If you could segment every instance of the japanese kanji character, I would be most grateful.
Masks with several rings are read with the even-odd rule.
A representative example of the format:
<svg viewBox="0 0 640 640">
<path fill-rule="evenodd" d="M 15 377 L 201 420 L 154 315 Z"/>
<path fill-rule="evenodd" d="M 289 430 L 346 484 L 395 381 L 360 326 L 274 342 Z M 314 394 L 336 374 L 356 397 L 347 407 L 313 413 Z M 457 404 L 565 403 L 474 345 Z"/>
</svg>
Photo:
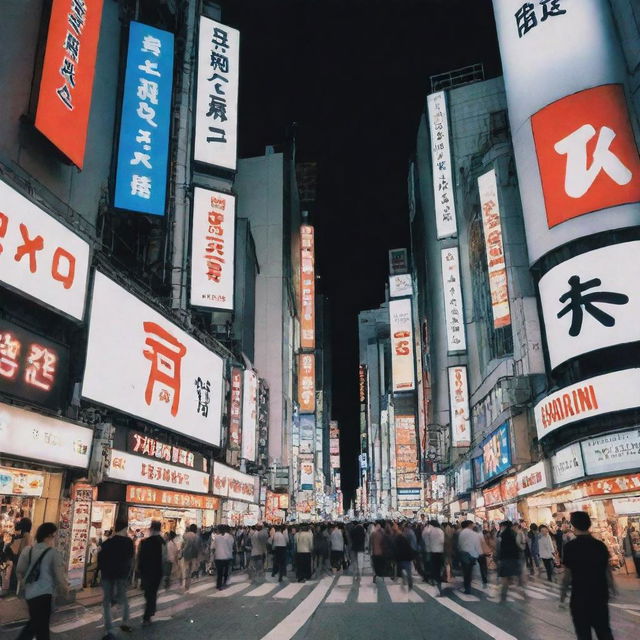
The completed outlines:
<svg viewBox="0 0 640 640">
<path fill-rule="evenodd" d="M 541 18 L 541 22 L 545 21 L 550 17 L 558 16 L 568 13 L 560 7 L 560 0 L 539 0 L 543 10 L 543 15 Z"/>
<path fill-rule="evenodd" d="M 222 29 L 215 27 L 213 31 L 213 34 L 211 42 L 214 44 L 215 48 L 229 48 L 228 37 L 228 33 Z"/>
<path fill-rule="evenodd" d="M 18 370 L 19 364 L 17 359 L 21 348 L 21 343 L 10 333 L 0 334 L 0 376 L 10 379 L 14 378 Z"/>
<path fill-rule="evenodd" d="M 22 236 L 23 244 L 17 247 L 14 258 L 17 263 L 27 254 L 29 257 L 29 269 L 31 273 L 35 273 L 37 269 L 36 251 L 41 251 L 44 247 L 44 241 L 42 236 L 37 235 L 30 239 L 28 228 L 22 222 L 19 226 L 20 232 Z"/>
<path fill-rule="evenodd" d="M 66 39 L 64 45 L 65 50 L 68 51 L 72 59 L 77 63 L 79 55 L 80 41 L 73 34 L 67 31 Z"/>
<path fill-rule="evenodd" d="M 151 362 L 150 372 L 145 392 L 145 400 L 147 404 L 151 405 L 153 390 L 156 383 L 165 386 L 165 391 L 170 390 L 172 394 L 171 414 L 175 417 L 179 408 L 181 384 L 181 361 L 187 351 L 186 347 L 167 331 L 158 324 L 151 322 L 144 322 L 143 327 L 148 336 L 145 341 L 145 345 L 149 348 L 143 350 L 143 356 Z"/>
<path fill-rule="evenodd" d="M 143 149 L 147 151 L 151 149 L 151 132 L 149 131 L 139 129 L 138 134 L 135 139 L 138 144 L 143 144 Z"/>
<path fill-rule="evenodd" d="M 51 268 L 51 275 L 54 280 L 62 283 L 65 289 L 70 289 L 74 282 L 76 261 L 75 256 L 61 247 L 57 247 L 53 256 Z M 61 261 L 66 261 L 67 266 L 65 274 L 61 271 Z"/>
<path fill-rule="evenodd" d="M 516 12 L 515 17 L 516 19 L 519 37 L 521 38 L 525 35 L 538 24 L 534 6 L 532 2 L 527 2 Z"/>
<path fill-rule="evenodd" d="M 144 120 L 150 125 L 157 128 L 157 123 L 154 122 L 155 114 L 155 110 L 151 107 L 145 102 L 139 102 L 136 112 L 139 117 Z"/>
<path fill-rule="evenodd" d="M 77 35 L 81 35 L 82 30 L 84 25 L 84 18 L 73 13 L 69 13 L 68 16 L 68 22 Z"/>
<path fill-rule="evenodd" d="M 58 358 L 56 354 L 45 347 L 37 344 L 31 344 L 29 353 L 27 356 L 27 361 L 24 378 L 26 383 L 40 388 L 49 392 L 55 381 L 55 375 L 57 362 Z"/>
<path fill-rule="evenodd" d="M 149 75 L 157 76 L 158 77 L 162 77 L 158 69 L 158 62 L 153 62 L 149 60 L 145 60 L 145 63 L 142 65 L 138 65 L 138 69 Z"/>
<path fill-rule="evenodd" d="M 214 71 L 218 70 L 222 73 L 229 73 L 229 61 L 227 56 L 218 53 L 212 50 L 211 55 L 211 60 L 210 64 L 213 72 Z"/>
<path fill-rule="evenodd" d="M 158 86 L 157 82 L 149 80 L 145 78 L 139 78 L 139 84 L 137 88 L 137 97 L 141 100 L 148 100 L 152 104 L 158 105 Z"/>
<path fill-rule="evenodd" d="M 144 52 L 149 52 L 156 56 L 156 57 L 160 56 L 161 50 L 161 40 L 150 35 L 144 36 L 141 51 Z"/>
<path fill-rule="evenodd" d="M 151 189 L 152 183 L 151 178 L 146 176 L 142 176 L 134 174 L 131 181 L 130 185 L 131 189 L 131 195 L 135 195 L 145 199 L 150 199 L 151 195 Z"/>
<path fill-rule="evenodd" d="M 629 302 L 628 296 L 624 294 L 603 291 L 583 295 L 584 291 L 602 285 L 601 281 L 598 277 L 581 284 L 580 276 L 571 276 L 568 281 L 570 287 L 569 291 L 562 295 L 559 299 L 560 303 L 569 302 L 557 315 L 559 319 L 568 313 L 572 312 L 572 320 L 569 331 L 570 336 L 575 337 L 579 335 L 583 324 L 583 309 L 604 326 L 613 328 L 616 319 L 593 304 L 595 302 L 618 305 L 623 305 Z"/>
<path fill-rule="evenodd" d="M 72 8 L 71 6 L 73 12 L 80 17 L 84 17 L 87 11 L 86 9 L 86 5 L 84 0 L 72 0 Z"/>
<path fill-rule="evenodd" d="M 213 117 L 214 120 L 219 120 L 223 122 L 227 121 L 227 113 L 226 111 L 227 107 L 225 98 L 220 98 L 214 95 L 210 95 L 210 102 L 208 111 L 206 115 L 208 117 L 214 116 Z"/>
<path fill-rule="evenodd" d="M 8 216 L 0 211 L 0 238 L 4 238 L 8 229 Z M 3 251 L 3 246 L 0 242 L 0 255 Z"/>
<path fill-rule="evenodd" d="M 194 382 L 196 389 L 198 401 L 197 412 L 207 418 L 209 408 L 211 384 L 209 380 L 203 381 L 199 376 Z M 181 462 L 184 462 L 187 451 L 181 450 Z"/>
<path fill-rule="evenodd" d="M 75 87 L 75 66 L 73 62 L 67 58 L 65 58 L 62 66 L 59 71 L 61 76 L 67 78 L 71 87 Z"/>
<path fill-rule="evenodd" d="M 215 73 L 207 80 L 214 82 L 214 89 L 218 95 L 226 95 L 222 88 L 222 82 L 227 83 L 228 83 L 228 79 L 216 73 Z M 222 81 L 218 82 L 215 81 Z"/>
<path fill-rule="evenodd" d="M 64 85 L 56 90 L 56 92 L 60 99 L 65 105 L 69 110 L 73 110 L 72 98 L 69 86 L 65 83 Z"/>
<path fill-rule="evenodd" d="M 209 129 L 210 133 L 215 135 L 207 136 L 207 142 L 218 142 L 227 143 L 226 134 L 225 130 L 218 128 L 210 126 Z"/>
<path fill-rule="evenodd" d="M 135 150 L 133 158 L 130 161 L 130 165 L 136 165 L 143 164 L 147 169 L 152 169 L 152 166 L 150 162 L 150 156 L 151 155 L 136 151 Z"/>
</svg>

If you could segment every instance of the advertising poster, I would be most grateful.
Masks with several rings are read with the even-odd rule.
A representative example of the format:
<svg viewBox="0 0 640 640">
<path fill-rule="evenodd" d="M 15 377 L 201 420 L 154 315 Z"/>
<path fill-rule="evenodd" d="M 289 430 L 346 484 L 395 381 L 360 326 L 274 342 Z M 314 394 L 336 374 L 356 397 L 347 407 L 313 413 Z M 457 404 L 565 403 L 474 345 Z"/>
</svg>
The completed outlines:
<svg viewBox="0 0 640 640">
<path fill-rule="evenodd" d="M 307 225 L 302 225 L 300 230 L 301 250 L 300 298 L 302 307 L 300 320 L 301 328 L 301 348 L 311 350 L 315 349 L 315 282 L 314 227 Z"/>
<path fill-rule="evenodd" d="M 511 456 L 509 430 L 509 423 L 505 422 L 488 437 L 482 442 L 483 457 L 483 465 L 484 479 L 489 480 L 507 471 L 511 466 Z"/>
<path fill-rule="evenodd" d="M 231 384 L 229 414 L 228 445 L 230 450 L 237 451 L 241 450 L 242 415 L 243 393 L 243 370 L 239 367 L 232 367 L 231 372 Z"/>
<path fill-rule="evenodd" d="M 414 347 L 411 299 L 398 299 L 389 301 L 390 333 L 391 337 L 392 359 L 393 388 L 394 392 L 415 390 Z"/>
<path fill-rule="evenodd" d="M 466 351 L 466 337 L 464 321 L 464 308 L 461 287 L 461 280 L 459 262 L 459 252 L 457 247 L 450 248 L 441 250 L 441 258 L 444 304 L 445 317 L 446 321 L 447 342 L 448 352 Z"/>
<path fill-rule="evenodd" d="M 76 484 L 73 489 L 72 520 L 70 538 L 70 551 L 68 569 L 68 579 L 71 589 L 78 590 L 82 589 L 84 581 L 84 575 L 88 542 L 93 494 L 94 488 L 90 485 Z"/>
<path fill-rule="evenodd" d="M 471 440 L 471 430 L 469 412 L 469 399 L 467 373 L 467 367 L 463 365 L 448 368 L 450 403 L 451 435 L 453 447 L 469 447 Z"/>
<path fill-rule="evenodd" d="M 581 442 L 584 465 L 587 475 L 595 475 L 621 471 L 634 470 L 640 468 L 640 428 L 616 433 L 612 433 L 587 440 Z"/>
</svg>

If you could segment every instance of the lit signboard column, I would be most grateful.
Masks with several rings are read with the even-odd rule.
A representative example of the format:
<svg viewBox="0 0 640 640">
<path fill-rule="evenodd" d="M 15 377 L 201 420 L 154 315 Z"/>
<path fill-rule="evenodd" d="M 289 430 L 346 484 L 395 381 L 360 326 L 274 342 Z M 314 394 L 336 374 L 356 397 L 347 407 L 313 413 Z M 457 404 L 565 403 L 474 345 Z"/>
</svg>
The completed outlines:
<svg viewBox="0 0 640 640">
<path fill-rule="evenodd" d="M 300 354 L 298 357 L 298 400 L 300 413 L 315 413 L 315 354 Z"/>
<path fill-rule="evenodd" d="M 253 462 L 256 456 L 257 405 L 258 381 L 255 370 L 245 370 L 244 374 L 243 395 L 242 424 L 242 436 L 241 457 Z"/>
<path fill-rule="evenodd" d="M 454 236 L 457 232 L 456 213 L 454 195 L 454 184 L 452 178 L 452 172 L 446 97 L 444 91 L 428 95 L 427 102 L 431 141 L 434 200 L 436 219 L 436 230 L 438 239 Z"/>
<path fill-rule="evenodd" d="M 232 311 L 234 307 L 234 267 L 235 245 L 235 196 L 206 189 L 195 187 L 194 192 L 192 230 L 191 265 L 191 286 L 190 301 L 193 306 Z"/>
<path fill-rule="evenodd" d="M 53 0 L 34 126 L 49 139 L 54 145 L 78 167 L 82 169 L 84 157 L 102 14 L 103 0 Z"/>
<path fill-rule="evenodd" d="M 315 348 L 315 287 L 314 244 L 314 227 L 304 224 L 301 228 L 301 276 L 300 280 L 301 292 L 301 348 L 312 350 Z"/>
<path fill-rule="evenodd" d="M 499 328 L 511 325 L 511 320 L 505 256 L 504 252 L 499 202 L 495 170 L 491 170 L 478 178 L 478 183 L 482 216 L 489 281 L 494 328 Z"/>
<path fill-rule="evenodd" d="M 640 160 L 630 121 L 624 90 L 627 73 L 621 54 L 608 3 L 601 0 L 562 0 L 558 2 L 523 2 L 519 0 L 493 0 L 506 87 L 514 149 L 516 158 L 530 261 L 534 263 L 551 250 L 578 238 L 607 230 L 639 225 L 640 220 Z"/>
<path fill-rule="evenodd" d="M 459 264 L 459 252 L 457 247 L 450 248 L 441 250 L 442 277 L 443 285 L 444 307 L 446 322 L 447 346 L 449 352 L 462 351 L 466 350 L 466 337 L 464 321 L 464 310 L 461 286 L 461 280 Z"/>
<path fill-rule="evenodd" d="M 228 446 L 230 450 L 239 451 L 241 447 L 242 419 L 243 397 L 243 370 L 239 367 L 232 367 L 231 372 L 231 385 L 230 396 L 229 419 L 229 425 Z"/>
<path fill-rule="evenodd" d="M 130 27 L 119 141 L 114 203 L 116 207 L 147 214 L 164 215 L 167 177 L 174 56 L 174 37 L 171 33 L 137 22 L 131 22 Z"/>
<path fill-rule="evenodd" d="M 199 27 L 199 37 L 195 126 L 194 158 L 197 162 L 235 171 L 237 163 L 237 115 L 239 68 L 239 31 L 201 15 Z"/>
<path fill-rule="evenodd" d="M 469 447 L 471 438 L 469 410 L 469 397 L 467 375 L 467 367 L 463 365 L 450 367 L 448 369 L 450 404 L 451 433 L 452 443 L 452 447 Z"/>
<path fill-rule="evenodd" d="M 411 299 L 405 298 L 390 301 L 389 306 L 390 328 L 392 355 L 393 392 L 398 392 L 415 390 L 414 361 L 414 347 L 412 317 Z"/>
</svg>

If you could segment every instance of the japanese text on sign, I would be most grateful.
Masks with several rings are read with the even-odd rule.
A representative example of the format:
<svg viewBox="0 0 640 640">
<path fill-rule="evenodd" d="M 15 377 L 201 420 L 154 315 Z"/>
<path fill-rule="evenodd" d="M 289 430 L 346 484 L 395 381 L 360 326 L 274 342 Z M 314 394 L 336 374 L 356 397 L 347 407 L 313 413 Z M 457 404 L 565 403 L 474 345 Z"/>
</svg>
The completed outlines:
<svg viewBox="0 0 640 640">
<path fill-rule="evenodd" d="M 176 465 L 207 472 L 207 459 L 200 454 L 174 445 L 169 445 L 149 436 L 136 432 L 130 432 L 128 439 L 128 447 L 131 452 L 139 455 L 159 460 Z"/>
<path fill-rule="evenodd" d="M 315 354 L 300 354 L 298 357 L 298 363 L 299 367 L 298 374 L 298 400 L 301 413 L 314 413 L 315 409 Z"/>
<path fill-rule="evenodd" d="M 414 374 L 415 370 L 414 359 L 414 346 L 411 299 L 394 299 L 389 302 L 390 331 L 392 346 L 392 366 L 393 388 L 394 392 L 399 392 L 413 390 L 415 386 Z"/>
<path fill-rule="evenodd" d="M 464 309 L 460 281 L 459 252 L 457 246 L 447 249 L 442 249 L 441 255 L 443 288 L 447 336 L 448 351 L 466 351 L 466 338 L 464 322 Z"/>
<path fill-rule="evenodd" d="M 199 34 L 197 103 L 196 102 L 195 155 L 196 161 L 232 170 L 236 170 L 238 77 L 239 69 L 239 31 L 205 17 L 201 15 Z"/>
<path fill-rule="evenodd" d="M 437 236 L 439 239 L 455 235 L 457 231 L 456 215 L 452 174 L 448 119 L 445 92 L 438 92 L 428 96 L 427 100 L 431 139 L 433 186 L 435 204 Z"/>
<path fill-rule="evenodd" d="M 304 349 L 315 349 L 315 277 L 314 254 L 314 228 L 307 225 L 302 225 L 300 230 L 301 240 L 301 273 L 300 284 L 301 290 L 300 294 L 301 302 L 301 347 Z"/>
<path fill-rule="evenodd" d="M 167 174 L 173 70 L 174 37 L 171 33 L 136 22 L 131 22 L 120 131 L 114 203 L 116 207 L 148 214 L 165 215 L 166 178 Z"/>
<path fill-rule="evenodd" d="M 537 5 L 532 2 L 526 2 L 518 9 L 514 15 L 519 37 L 521 38 L 550 18 L 565 15 L 568 10 L 561 8 L 565 0 L 538 0 Z"/>
<path fill-rule="evenodd" d="M 466 447 L 470 445 L 470 439 L 469 398 L 468 392 L 467 371 L 466 366 L 455 366 L 448 369 L 449 379 L 450 408 L 451 430 L 452 446 L 457 447 Z"/>
<path fill-rule="evenodd" d="M 241 447 L 242 413 L 243 395 L 243 370 L 238 367 L 232 367 L 231 372 L 231 385 L 229 415 L 229 432 L 228 443 L 230 450 L 239 451 Z"/>
<path fill-rule="evenodd" d="M 241 444 L 242 457 L 250 461 L 255 461 L 256 453 L 257 410 L 258 379 L 255 370 L 249 369 L 244 371 L 243 390 L 242 425 L 242 446 Z"/>
</svg>

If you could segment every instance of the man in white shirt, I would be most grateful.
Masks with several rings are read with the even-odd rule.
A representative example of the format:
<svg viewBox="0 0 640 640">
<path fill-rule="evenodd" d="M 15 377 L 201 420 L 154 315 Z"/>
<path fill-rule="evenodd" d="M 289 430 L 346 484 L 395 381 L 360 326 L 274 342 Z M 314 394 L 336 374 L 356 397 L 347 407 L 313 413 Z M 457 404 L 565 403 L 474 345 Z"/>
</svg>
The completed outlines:
<svg viewBox="0 0 640 640">
<path fill-rule="evenodd" d="M 218 528 L 219 533 L 215 538 L 215 542 L 214 559 L 216 567 L 217 581 L 217 589 L 220 590 L 224 589 L 227 583 L 229 575 L 229 569 L 233 556 L 234 537 L 231 535 L 229 527 L 221 524 Z"/>
<path fill-rule="evenodd" d="M 458 537 L 458 548 L 460 560 L 462 565 L 464 581 L 464 593 L 471 594 L 471 582 L 473 567 L 478 558 L 483 553 L 478 535 L 474 530 L 472 521 L 466 520 L 461 523 L 461 530 Z"/>
<path fill-rule="evenodd" d="M 427 537 L 425 539 L 425 548 L 429 549 L 430 557 L 431 576 L 435 580 L 439 595 L 443 595 L 441 586 L 445 537 L 444 532 L 441 528 L 437 520 L 432 520 L 428 529 Z"/>
<path fill-rule="evenodd" d="M 279 526 L 274 529 L 273 535 L 271 539 L 274 552 L 274 564 L 271 576 L 274 578 L 277 572 L 279 575 L 279 582 L 282 582 L 287 572 L 287 546 L 289 542 L 288 532 L 285 526 Z"/>
</svg>

